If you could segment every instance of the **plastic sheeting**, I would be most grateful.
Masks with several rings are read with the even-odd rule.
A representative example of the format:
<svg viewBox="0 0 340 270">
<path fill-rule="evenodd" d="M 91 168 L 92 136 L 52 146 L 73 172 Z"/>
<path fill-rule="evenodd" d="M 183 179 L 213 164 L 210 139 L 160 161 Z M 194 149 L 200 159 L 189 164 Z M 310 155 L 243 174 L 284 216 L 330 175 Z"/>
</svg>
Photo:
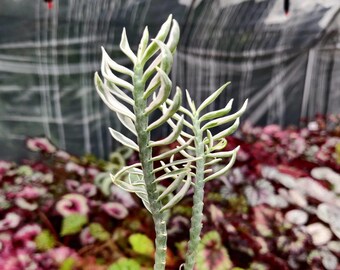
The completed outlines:
<svg viewBox="0 0 340 270">
<path fill-rule="evenodd" d="M 0 19 L 0 158 L 11 159 L 20 159 L 26 155 L 23 145 L 27 136 L 47 136 L 59 146 L 76 154 L 91 152 L 104 158 L 115 147 L 106 127 L 111 126 L 120 129 L 120 124 L 98 98 L 93 85 L 93 73 L 100 68 L 100 46 L 104 46 L 111 56 L 120 63 L 129 64 L 128 60 L 119 50 L 118 45 L 122 28 L 126 26 L 131 47 L 136 48 L 144 26 L 148 25 L 153 35 L 170 13 L 180 22 L 182 38 L 176 54 L 172 76 L 174 84 L 190 91 L 197 101 L 202 100 L 226 81 L 232 82 L 226 94 L 211 107 L 219 108 L 225 105 L 227 99 L 234 98 L 236 106 L 240 106 L 245 97 L 250 99 L 249 107 L 243 121 L 247 119 L 255 124 L 277 123 L 281 125 L 298 124 L 301 118 L 310 118 L 317 114 L 340 113 L 340 15 L 340 4 L 338 0 L 291 1 L 290 14 L 284 15 L 283 1 L 239 0 L 177 0 L 167 1 L 145 0 L 54 0 L 51 10 L 43 0 L 1 0 Z"/>
</svg>

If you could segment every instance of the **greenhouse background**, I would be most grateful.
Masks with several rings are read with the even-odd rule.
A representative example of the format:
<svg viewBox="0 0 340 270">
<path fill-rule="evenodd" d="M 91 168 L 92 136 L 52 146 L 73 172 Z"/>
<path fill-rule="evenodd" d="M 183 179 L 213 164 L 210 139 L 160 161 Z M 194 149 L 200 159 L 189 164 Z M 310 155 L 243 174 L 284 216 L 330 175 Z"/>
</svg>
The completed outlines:
<svg viewBox="0 0 340 270">
<path fill-rule="evenodd" d="M 100 0 L 96 1 L 82 0 L 62 0 L 53 2 L 53 8 L 49 9 L 45 1 L 2 0 L 0 14 L 1 25 L 0 30 L 0 140 L 2 147 L 1 158 L 18 159 L 25 155 L 22 149 L 23 143 L 27 136 L 46 136 L 59 146 L 75 154 L 92 153 L 105 158 L 113 148 L 112 141 L 106 127 L 120 124 L 102 103 L 96 93 L 93 82 L 93 73 L 100 69 L 101 51 L 99 46 L 104 46 L 113 58 L 124 64 L 129 64 L 118 48 L 122 28 L 126 27 L 132 48 L 136 47 L 146 24 L 152 34 L 171 12 L 180 25 L 182 37 L 176 53 L 174 66 L 171 77 L 175 84 L 193 94 L 197 100 L 203 100 L 223 83 L 230 81 L 231 85 L 225 95 L 212 106 L 220 107 L 233 97 L 238 105 L 247 97 L 250 101 L 244 120 L 257 124 L 299 125 L 301 119 L 311 119 L 317 114 L 340 113 L 340 98 L 339 1 L 291 1 L 289 14 L 285 16 L 282 1 L 239 1 L 235 0 L 199 1 L 182 0 L 178 1 L 133 0 L 125 1 Z"/>
<path fill-rule="evenodd" d="M 340 270 L 340 0 L 22 0 L 0 0 L 0 270 L 318 270 Z M 139 42 L 146 40 L 146 25 L 150 33 L 149 44 Z M 139 63 L 144 63 L 143 71 L 138 73 Z M 162 38 L 164 29 L 169 29 L 167 36 Z M 178 29 L 181 34 L 176 47 Z M 139 87 L 142 80 L 148 87 Z M 230 82 L 225 90 L 220 86 Z M 190 95 L 197 106 L 190 102 Z"/>
</svg>

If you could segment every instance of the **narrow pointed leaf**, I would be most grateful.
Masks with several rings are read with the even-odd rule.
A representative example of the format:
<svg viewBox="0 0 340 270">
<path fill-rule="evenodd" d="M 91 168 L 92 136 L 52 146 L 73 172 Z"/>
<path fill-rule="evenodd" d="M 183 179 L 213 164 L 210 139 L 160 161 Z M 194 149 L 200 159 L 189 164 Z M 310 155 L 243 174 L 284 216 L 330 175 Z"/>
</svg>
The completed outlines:
<svg viewBox="0 0 340 270">
<path fill-rule="evenodd" d="M 153 73 L 157 70 L 156 68 L 160 63 L 160 69 L 164 71 L 167 75 L 168 74 L 170 73 L 173 62 L 173 58 L 172 54 L 170 50 L 163 42 L 156 40 L 155 39 L 156 44 L 161 48 L 161 55 L 158 56 L 151 64 L 145 72 L 143 76 L 143 81 L 146 82 Z M 143 96 L 144 99 L 147 99 L 155 89 L 159 87 L 161 80 L 160 82 L 160 77 L 158 73 L 152 79 L 147 87 L 145 92 Z"/>
<path fill-rule="evenodd" d="M 118 118 L 123 125 L 133 133 L 133 134 L 137 136 L 137 133 L 134 122 L 128 117 L 122 114 L 118 113 L 117 114 Z"/>
<path fill-rule="evenodd" d="M 174 98 L 174 101 L 169 107 L 167 110 L 163 111 L 163 115 L 157 120 L 148 126 L 147 130 L 150 131 L 162 125 L 163 124 L 178 111 L 179 106 L 180 108 L 182 97 L 182 93 L 180 89 L 177 86 L 176 91 Z"/>
<path fill-rule="evenodd" d="M 150 76 L 156 72 L 156 66 L 160 66 L 158 65 L 160 64 L 162 59 L 162 55 L 161 54 L 157 56 L 148 67 L 145 71 L 143 75 L 143 81 L 146 82 L 150 77 Z"/>
<path fill-rule="evenodd" d="M 210 130 L 207 130 L 208 147 L 210 149 L 214 148 L 213 147 L 214 140 L 213 139 L 212 132 L 211 134 Z"/>
<path fill-rule="evenodd" d="M 161 85 L 161 81 L 159 73 L 156 73 L 154 77 L 152 78 L 150 82 L 147 86 L 145 91 L 143 95 L 143 99 L 145 99 L 145 100 Z"/>
<path fill-rule="evenodd" d="M 172 170 L 167 167 L 164 167 L 164 171 L 168 173 L 172 171 Z M 189 174 L 193 177 L 195 177 L 195 174 L 190 171 L 186 171 L 188 172 L 185 174 Z M 192 165 L 188 166 L 190 167 L 190 169 L 196 170 L 196 166 Z M 162 166 L 163 166 L 167 165 L 162 161 L 160 162 Z M 192 182 L 191 185 L 194 186 L 196 185 Z M 177 170 L 178 170 L 177 166 L 176 169 Z M 182 181 L 185 182 L 185 180 Z M 173 167 L 175 167 L 174 165 Z"/>
<path fill-rule="evenodd" d="M 216 158 L 212 160 L 206 163 L 205 162 L 205 166 L 209 166 L 213 165 L 222 161 L 224 159 L 218 158 Z"/>
<path fill-rule="evenodd" d="M 223 138 L 230 135 L 236 131 L 239 126 L 240 122 L 239 118 L 237 118 L 232 126 L 231 126 L 225 130 L 224 130 L 213 136 L 213 139 L 216 140 Z"/>
<path fill-rule="evenodd" d="M 184 184 L 178 193 L 165 205 L 161 208 L 161 211 L 164 211 L 174 206 L 175 205 L 185 196 L 191 185 L 191 175 L 188 175 L 186 182 Z"/>
<path fill-rule="evenodd" d="M 129 43 L 127 37 L 125 28 L 123 28 L 121 39 L 120 46 L 121 50 L 126 54 L 135 65 L 137 61 L 137 58 L 135 54 L 132 51 L 129 45 Z"/>
<path fill-rule="evenodd" d="M 166 44 L 168 48 L 169 48 L 172 53 L 174 53 L 178 44 L 180 37 L 180 28 L 176 20 L 174 18 L 172 21 L 172 25 L 167 44 Z"/>
<path fill-rule="evenodd" d="M 142 58 L 142 57 L 147 47 L 147 45 L 149 41 L 149 34 L 148 27 L 146 26 L 143 32 L 143 34 L 141 40 L 139 44 L 139 46 L 137 54 L 137 58 L 140 59 L 141 62 Z"/>
<path fill-rule="evenodd" d="M 202 159 L 201 157 L 197 157 L 193 158 L 187 159 L 182 159 L 174 161 L 170 163 L 167 163 L 161 162 L 162 166 L 158 167 L 153 170 L 153 174 L 154 173 L 164 170 L 169 167 L 176 165 L 183 164 L 190 162 L 192 162 Z"/>
<path fill-rule="evenodd" d="M 99 76 L 97 72 L 95 74 L 95 83 L 96 89 L 99 95 L 106 105 L 112 110 L 116 112 L 118 112 L 125 115 L 133 120 L 135 120 L 135 116 L 126 106 L 121 103 L 115 98 L 112 96 L 108 88 L 102 81 Z"/>
<path fill-rule="evenodd" d="M 129 171 L 128 178 L 129 182 L 134 185 L 140 185 L 140 184 L 145 186 L 145 181 L 144 183 L 143 175 L 133 173 L 132 171 Z"/>
<path fill-rule="evenodd" d="M 246 109 L 248 101 L 248 98 L 244 103 L 240 110 L 233 114 L 223 117 L 213 120 L 209 122 L 203 126 L 202 130 L 204 130 L 219 126 L 223 124 L 227 123 L 236 119 L 242 115 Z"/>
<path fill-rule="evenodd" d="M 211 175 L 206 178 L 205 178 L 204 182 L 206 182 L 216 178 L 228 172 L 234 164 L 236 160 L 237 152 L 239 148 L 240 147 L 237 147 L 234 152 L 227 166 L 222 169 Z"/>
<path fill-rule="evenodd" d="M 113 83 L 107 80 L 106 80 L 104 84 L 105 84 L 110 92 L 111 93 L 120 99 L 124 101 L 133 106 L 134 106 L 135 103 L 133 99 L 131 98 L 118 87 Z"/>
<path fill-rule="evenodd" d="M 149 114 L 155 110 L 160 107 L 160 105 L 164 103 L 169 96 L 171 91 L 172 83 L 168 76 L 160 69 L 156 67 L 157 71 L 161 78 L 161 87 L 156 99 L 153 100 L 145 110 L 145 114 Z"/>
<path fill-rule="evenodd" d="M 229 151 L 224 151 L 220 152 L 212 153 L 207 154 L 206 156 L 210 158 L 223 158 L 230 157 L 234 154 L 235 150 L 237 152 L 239 148 L 239 145 L 236 149 Z"/>
<path fill-rule="evenodd" d="M 193 138 L 189 140 L 182 145 L 175 148 L 169 151 L 167 151 L 159 155 L 152 158 L 151 160 L 154 161 L 163 159 L 173 155 L 179 152 L 184 149 L 188 146 L 193 142 Z"/>
<path fill-rule="evenodd" d="M 155 38 L 155 40 L 164 41 L 169 33 L 172 20 L 172 15 L 170 15 L 167 20 L 161 27 L 161 28 Z M 159 48 L 154 40 L 153 43 L 152 41 L 148 47 L 147 47 L 143 56 L 142 64 L 144 65 L 157 51 Z"/>
<path fill-rule="evenodd" d="M 152 214 L 151 207 L 150 208 L 150 203 L 148 201 L 144 200 L 142 200 L 143 203 L 146 209 Z"/>
<path fill-rule="evenodd" d="M 182 154 L 185 158 L 190 159 L 194 158 L 193 156 L 188 153 L 184 150 L 182 150 L 181 149 L 180 154 Z M 184 146 L 186 142 L 181 136 L 181 135 L 177 138 L 177 140 L 181 146 Z M 183 132 L 182 130 L 181 134 L 182 132 Z"/>
<path fill-rule="evenodd" d="M 101 72 L 104 78 L 110 82 L 114 83 L 116 85 L 128 90 L 132 92 L 133 90 L 133 85 L 126 81 L 118 77 L 113 73 L 108 65 L 103 58 L 101 66 Z"/>
<path fill-rule="evenodd" d="M 218 151 L 224 149 L 227 145 L 227 140 L 225 138 L 221 138 L 219 142 L 211 148 L 211 151 L 216 151 L 216 150 Z"/>
<path fill-rule="evenodd" d="M 143 165 L 140 163 L 136 163 L 134 164 L 133 164 L 129 166 L 125 166 L 121 169 L 114 175 L 113 176 L 113 182 L 117 177 L 117 179 L 121 177 L 123 175 L 130 172 L 130 171 L 136 174 L 137 173 L 139 172 L 135 170 L 139 170 L 138 167 L 140 167 Z M 143 175 L 142 171 L 140 169 L 141 173 L 141 175 Z"/>
<path fill-rule="evenodd" d="M 185 137 L 189 139 L 193 138 L 193 135 L 190 134 L 186 132 L 182 131 L 181 134 L 181 136 Z M 167 122 L 172 128 L 175 128 L 176 125 L 170 117 Z M 188 121 L 184 120 L 183 119 L 183 124 L 192 129 L 193 129 L 193 127 Z M 178 121 L 182 118 L 181 116 L 176 113 L 173 116 L 174 119 Z M 166 107 L 163 103 L 164 107 L 165 109 Z M 163 107 L 162 105 L 162 109 L 163 111 Z"/>
<path fill-rule="evenodd" d="M 130 192 L 134 192 L 133 189 L 134 189 L 133 185 L 130 184 L 125 182 L 126 181 L 123 181 L 119 179 L 115 178 L 111 175 L 112 181 L 112 182 L 120 188 L 126 191 Z"/>
<path fill-rule="evenodd" d="M 165 197 L 177 189 L 178 185 L 179 186 L 186 175 L 186 173 L 181 173 L 183 174 L 179 174 L 175 179 L 162 193 L 158 198 L 157 201 L 164 199 Z"/>
<path fill-rule="evenodd" d="M 128 192 L 135 193 L 142 201 L 147 210 L 151 213 L 150 204 L 148 200 L 148 199 L 145 187 L 144 186 L 144 191 L 143 188 L 141 186 L 137 187 L 134 186 L 123 181 L 116 179 L 112 181 L 115 182 L 113 183 L 122 189 Z"/>
<path fill-rule="evenodd" d="M 186 90 L 186 95 L 188 103 L 189 106 L 193 114 L 194 113 L 196 112 L 196 107 L 194 102 L 191 98 L 190 94 L 188 90 Z"/>
<path fill-rule="evenodd" d="M 170 144 L 176 140 L 181 132 L 181 131 L 183 127 L 183 118 L 181 118 L 178 122 L 178 123 L 171 133 L 165 138 L 164 139 L 152 142 L 150 142 L 149 146 L 152 147 L 166 145 Z"/>
<path fill-rule="evenodd" d="M 193 114 L 188 110 L 185 108 L 181 106 L 178 111 L 183 113 L 187 115 L 188 117 L 192 119 L 193 118 Z M 167 99 L 166 103 L 170 105 L 175 101 L 170 100 L 172 99 Z"/>
<path fill-rule="evenodd" d="M 110 132 L 113 137 L 114 138 L 121 143 L 126 146 L 131 148 L 136 151 L 139 151 L 139 147 L 138 146 L 135 142 L 128 138 L 124 135 L 111 128 L 109 128 Z"/>
<path fill-rule="evenodd" d="M 202 122 L 203 121 L 211 120 L 217 118 L 227 115 L 230 111 L 232 109 L 233 99 L 231 99 L 224 108 L 219 110 L 213 111 L 203 115 L 203 116 L 198 120 Z"/>
<path fill-rule="evenodd" d="M 188 168 L 182 168 L 184 169 L 180 169 L 175 171 L 171 171 L 160 176 L 156 178 L 154 182 L 159 182 L 165 179 L 168 179 L 176 176 L 183 173 L 187 173 L 188 172 Z"/>
<path fill-rule="evenodd" d="M 228 83 L 227 83 L 223 85 L 217 90 L 212 94 L 201 104 L 197 110 L 198 114 L 199 113 L 203 110 L 209 105 L 217 99 L 222 92 L 230 83 L 229 81 Z"/>
<path fill-rule="evenodd" d="M 162 41 L 157 41 L 159 40 L 155 39 L 156 44 L 160 47 L 161 51 L 161 64 L 160 68 L 168 75 L 171 70 L 171 69 L 173 62 L 173 58 L 172 54 L 170 50 Z"/>
<path fill-rule="evenodd" d="M 184 150 L 181 150 L 180 153 L 182 155 L 186 158 L 188 159 L 192 159 L 194 157 L 188 153 Z"/>
<path fill-rule="evenodd" d="M 134 74 L 133 71 L 117 63 L 112 59 L 109 56 L 105 50 L 104 47 L 101 47 L 103 56 L 103 61 L 104 61 L 108 64 L 110 68 L 123 74 L 129 75 L 131 78 Z"/>
<path fill-rule="evenodd" d="M 187 120 L 183 119 L 183 124 L 189 128 L 189 129 L 193 130 L 193 128 L 192 124 L 190 124 Z M 181 117 L 179 114 L 175 113 L 173 116 L 174 119 L 178 121 L 182 118 Z M 188 138 L 190 138 L 193 136 L 188 133 L 184 132 L 183 132 L 182 135 Z"/>
</svg>

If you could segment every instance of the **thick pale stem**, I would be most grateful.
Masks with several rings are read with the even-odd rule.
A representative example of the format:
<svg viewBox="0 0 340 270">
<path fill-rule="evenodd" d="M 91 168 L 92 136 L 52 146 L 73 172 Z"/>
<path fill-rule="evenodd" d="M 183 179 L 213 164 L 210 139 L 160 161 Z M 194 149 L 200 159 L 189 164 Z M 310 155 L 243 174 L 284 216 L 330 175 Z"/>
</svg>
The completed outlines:
<svg viewBox="0 0 340 270">
<path fill-rule="evenodd" d="M 203 211 L 204 187 L 204 169 L 205 159 L 204 150 L 203 135 L 200 127 L 199 118 L 196 114 L 193 119 L 193 123 L 195 139 L 196 157 L 200 159 L 196 163 L 196 172 L 194 193 L 191 223 L 190 234 L 190 239 L 186 256 L 186 260 L 184 266 L 184 270 L 192 270 L 194 267 L 197 255 L 198 247 L 200 240 L 200 236 L 202 228 Z"/>
<path fill-rule="evenodd" d="M 134 89 L 133 93 L 135 102 L 136 127 L 138 140 L 138 144 L 140 149 L 139 153 L 139 157 L 142 164 L 145 184 L 152 214 L 155 225 L 156 238 L 155 242 L 156 246 L 154 270 L 164 270 L 166 262 L 166 247 L 167 239 L 166 224 L 164 214 L 159 211 L 162 207 L 161 202 L 157 202 L 158 195 L 157 186 L 154 182 L 155 178 L 154 174 L 153 174 L 152 150 L 148 145 L 150 141 L 150 133 L 147 129 L 148 123 L 148 116 L 143 114 L 147 104 L 143 97 L 145 88 L 145 84 L 142 79 L 143 73 L 143 67 L 137 63 L 134 69 L 134 75 L 133 79 Z"/>
</svg>

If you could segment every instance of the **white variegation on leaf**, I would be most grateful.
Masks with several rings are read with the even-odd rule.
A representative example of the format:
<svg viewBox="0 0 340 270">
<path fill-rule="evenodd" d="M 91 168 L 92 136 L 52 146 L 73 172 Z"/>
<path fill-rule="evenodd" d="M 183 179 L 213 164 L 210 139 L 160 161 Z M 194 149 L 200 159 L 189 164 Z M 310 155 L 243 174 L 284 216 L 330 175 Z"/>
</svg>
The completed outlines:
<svg viewBox="0 0 340 270">
<path fill-rule="evenodd" d="M 222 86 L 212 94 L 201 104 L 197 110 L 197 113 L 199 113 L 203 110 L 209 105 L 217 99 L 223 91 L 230 83 L 230 81 Z"/>
<path fill-rule="evenodd" d="M 202 116 L 201 116 L 199 120 L 202 122 L 202 121 L 206 121 L 221 117 L 226 115 L 231 111 L 233 102 L 233 99 L 231 99 L 224 108 L 214 111 L 207 113 Z"/>
<path fill-rule="evenodd" d="M 111 134 L 113 138 L 114 138 L 121 143 L 126 146 L 136 151 L 139 151 L 139 147 L 135 142 L 119 132 L 111 128 L 109 128 Z"/>
<path fill-rule="evenodd" d="M 223 117 L 215 119 L 209 122 L 202 127 L 203 130 L 206 130 L 212 128 L 217 127 L 232 121 L 236 119 L 242 115 L 245 111 L 247 106 L 248 100 L 248 98 L 244 103 L 240 110 L 233 114 Z"/>
<path fill-rule="evenodd" d="M 134 64 L 136 64 L 137 60 L 137 58 L 136 56 L 131 49 L 129 45 L 128 39 L 126 34 L 126 30 L 127 29 L 123 28 L 121 39 L 120 46 L 121 50 L 127 55 Z"/>
<path fill-rule="evenodd" d="M 102 51 L 102 62 L 107 63 L 111 69 L 112 69 L 123 74 L 130 75 L 128 76 L 133 77 L 133 71 L 117 63 L 109 57 L 107 53 L 104 48 L 105 47 L 101 47 Z"/>
</svg>

